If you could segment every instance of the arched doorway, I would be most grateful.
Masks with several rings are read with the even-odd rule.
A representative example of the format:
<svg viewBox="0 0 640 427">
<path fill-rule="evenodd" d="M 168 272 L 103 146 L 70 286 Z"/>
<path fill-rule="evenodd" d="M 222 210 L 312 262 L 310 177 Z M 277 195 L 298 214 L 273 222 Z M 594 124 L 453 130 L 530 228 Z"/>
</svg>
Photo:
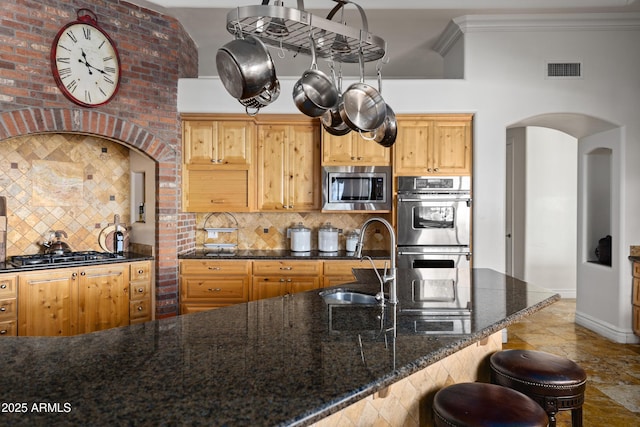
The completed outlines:
<svg viewBox="0 0 640 427">
<path fill-rule="evenodd" d="M 618 125 L 598 118 L 577 114 L 557 113 L 537 116 L 522 120 L 508 127 L 510 136 L 519 131 L 526 134 L 525 128 L 534 127 L 550 128 L 566 133 L 577 140 L 576 168 L 577 174 L 576 196 L 577 207 L 575 228 L 576 232 L 575 247 L 576 273 L 575 295 L 576 299 L 576 322 L 618 342 L 626 342 L 628 333 L 620 327 L 620 307 L 628 305 L 624 297 L 629 291 L 631 281 L 621 279 L 626 259 L 616 245 L 616 238 L 621 239 L 622 202 L 620 189 L 624 182 L 621 158 L 624 134 Z M 604 265 L 595 258 L 595 247 L 605 234 L 613 235 L 612 265 Z M 507 187 L 507 207 L 513 203 L 513 195 L 518 184 L 518 174 L 525 173 L 513 162 L 507 168 L 507 173 L 512 172 L 514 177 Z M 557 232 L 552 236 L 547 236 L 541 250 L 553 247 L 559 239 L 566 239 L 565 233 Z M 520 260 L 513 258 L 511 262 L 515 269 L 522 268 L 526 271 L 526 266 L 518 266 Z M 524 243 L 514 240 L 508 243 L 517 250 Z M 549 165 L 553 165 L 553 152 L 545 152 Z M 513 160 L 513 150 L 507 148 L 507 163 Z M 532 203 L 525 191 L 525 204 Z M 542 265 L 541 269 L 554 267 Z M 537 283 L 545 288 L 547 283 Z M 514 140 L 507 138 L 507 145 Z"/>
</svg>

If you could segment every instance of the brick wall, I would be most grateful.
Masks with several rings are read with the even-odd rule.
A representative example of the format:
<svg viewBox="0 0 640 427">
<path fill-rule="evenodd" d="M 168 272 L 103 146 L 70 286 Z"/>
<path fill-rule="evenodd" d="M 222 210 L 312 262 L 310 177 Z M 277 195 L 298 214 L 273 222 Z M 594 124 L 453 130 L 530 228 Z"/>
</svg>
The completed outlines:
<svg viewBox="0 0 640 427">
<path fill-rule="evenodd" d="M 66 1 L 44 0 L 4 0 L 0 9 L 0 140 L 33 133 L 61 132 L 84 133 L 105 137 L 145 153 L 156 162 L 157 201 L 156 280 L 156 316 L 160 318 L 177 314 L 178 306 L 177 279 L 177 254 L 194 245 L 195 215 L 180 213 L 180 195 L 181 134 L 177 103 L 177 84 L 180 77 L 197 77 L 197 47 L 179 23 L 173 18 L 118 0 Z M 59 29 L 68 22 L 76 20 L 79 8 L 87 8 L 97 16 L 98 24 L 110 34 L 120 53 L 122 80 L 118 94 L 108 105 L 92 109 L 80 107 L 67 100 L 58 89 L 52 76 L 49 58 L 51 44 Z"/>
</svg>

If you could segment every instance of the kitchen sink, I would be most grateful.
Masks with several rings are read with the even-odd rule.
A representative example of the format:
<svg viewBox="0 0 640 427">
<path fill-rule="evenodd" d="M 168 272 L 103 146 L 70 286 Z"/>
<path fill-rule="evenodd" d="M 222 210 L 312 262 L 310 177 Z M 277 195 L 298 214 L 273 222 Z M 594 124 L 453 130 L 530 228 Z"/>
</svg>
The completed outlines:
<svg viewBox="0 0 640 427">
<path fill-rule="evenodd" d="M 382 301 L 377 300 L 376 296 L 355 291 L 345 290 L 340 289 L 338 290 L 332 290 L 319 292 L 323 299 L 328 304 L 341 304 L 364 305 L 379 305 Z"/>
</svg>

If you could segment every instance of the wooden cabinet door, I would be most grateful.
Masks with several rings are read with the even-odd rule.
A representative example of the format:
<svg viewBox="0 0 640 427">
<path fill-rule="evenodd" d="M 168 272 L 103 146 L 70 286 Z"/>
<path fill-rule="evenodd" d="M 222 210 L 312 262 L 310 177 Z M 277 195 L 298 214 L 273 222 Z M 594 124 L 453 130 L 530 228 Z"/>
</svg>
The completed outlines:
<svg viewBox="0 0 640 427">
<path fill-rule="evenodd" d="M 255 124 L 250 121 L 220 121 L 218 124 L 218 134 L 216 148 L 214 152 L 214 157 L 219 164 L 234 165 L 249 165 L 251 162 L 251 155 L 255 137 Z"/>
<path fill-rule="evenodd" d="M 469 121 L 435 121 L 433 127 L 433 160 L 432 165 L 434 173 L 449 175 L 465 175 L 471 173 L 471 127 Z"/>
<path fill-rule="evenodd" d="M 285 294 L 286 290 L 286 279 L 283 277 L 258 277 L 254 276 L 252 282 L 251 300 L 257 300 L 281 296 Z"/>
<path fill-rule="evenodd" d="M 414 120 L 404 120 L 398 119 L 398 136 L 393 148 L 394 150 L 394 173 L 397 175 L 425 175 L 431 167 L 432 126 L 432 122 L 428 121 Z"/>
<path fill-rule="evenodd" d="M 216 170 L 194 169 L 190 165 L 185 172 L 183 182 L 183 209 L 187 212 L 221 212 L 225 211 L 236 212 L 250 212 L 253 208 L 253 187 L 251 182 L 251 175 L 248 170 Z"/>
<path fill-rule="evenodd" d="M 347 166 L 356 165 L 380 165 L 387 166 L 391 164 L 391 149 L 382 146 L 374 141 L 365 140 L 355 131 L 343 136 L 334 136 L 323 130 L 322 137 L 322 163 L 325 165 L 343 165 Z"/>
<path fill-rule="evenodd" d="M 281 211 L 287 209 L 288 203 L 284 177 L 287 171 L 286 166 L 286 142 L 287 126 L 283 125 L 260 125 L 258 129 L 257 174 L 257 209 L 263 211 Z"/>
<path fill-rule="evenodd" d="M 257 170 L 257 206 L 259 211 L 307 211 L 319 209 L 320 204 L 319 131 L 317 125 L 284 125 L 275 124 L 271 125 L 260 125 L 258 133 Z"/>
<path fill-rule="evenodd" d="M 85 267 L 79 269 L 79 293 L 78 304 L 79 310 L 78 333 L 87 333 L 122 326 L 129 325 L 129 282 L 127 273 L 128 267 L 121 264 L 113 264 L 99 267 Z"/>
<path fill-rule="evenodd" d="M 218 133 L 217 122 L 207 120 L 205 121 L 183 121 L 183 127 L 184 149 L 184 162 L 187 164 L 204 164 L 208 165 L 215 164 L 214 160 L 217 153 L 214 154 L 214 147 Z"/>
<path fill-rule="evenodd" d="M 189 120 L 183 122 L 184 132 L 185 163 L 193 165 L 198 164 L 211 166 L 232 165 L 238 166 L 251 164 L 251 154 L 254 138 L 255 126 L 252 121 L 241 121 Z"/>
<path fill-rule="evenodd" d="M 359 164 L 372 165 L 380 165 L 387 166 L 391 164 L 391 149 L 383 146 L 374 141 L 371 141 L 360 138 L 358 146 L 358 156 Z"/>
<path fill-rule="evenodd" d="M 287 169 L 285 173 L 285 187 L 288 194 L 288 205 L 290 210 L 299 211 L 311 211 L 320 209 L 320 197 L 321 193 L 320 174 L 320 139 L 318 125 L 292 125 L 289 129 L 287 144 Z"/>
<path fill-rule="evenodd" d="M 322 163 L 326 165 L 352 165 L 356 159 L 356 158 L 353 134 L 349 133 L 343 136 L 335 136 L 323 130 L 322 135 Z"/>
<path fill-rule="evenodd" d="M 291 293 L 291 294 L 320 288 L 321 286 L 320 277 L 295 277 L 287 279 L 287 293 Z"/>
<path fill-rule="evenodd" d="M 18 288 L 18 328 L 20 336 L 69 336 L 77 333 L 77 309 L 78 305 L 77 298 L 78 289 L 77 270 L 73 269 L 57 269 L 20 274 Z"/>
</svg>

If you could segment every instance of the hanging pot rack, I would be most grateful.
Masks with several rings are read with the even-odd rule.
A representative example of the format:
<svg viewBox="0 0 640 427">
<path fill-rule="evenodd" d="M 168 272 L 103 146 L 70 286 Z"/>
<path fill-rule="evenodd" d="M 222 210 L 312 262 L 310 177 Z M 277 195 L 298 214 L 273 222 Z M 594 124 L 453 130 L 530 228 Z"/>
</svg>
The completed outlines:
<svg viewBox="0 0 640 427">
<path fill-rule="evenodd" d="M 361 53 L 364 63 L 382 59 L 386 52 L 386 41 L 368 31 L 368 23 L 365 12 L 359 5 L 347 0 L 334 0 L 337 4 L 325 19 L 314 15 L 304 10 L 303 0 L 297 0 L 297 8 L 286 7 L 277 3 L 269 6 L 269 0 L 264 0 L 261 5 L 243 6 L 230 10 L 227 15 L 227 30 L 237 37 L 252 35 L 266 44 L 299 53 L 311 55 L 311 44 L 309 35 L 313 34 L 317 57 L 345 63 L 359 63 Z M 359 10 L 362 20 L 362 28 L 355 28 L 331 20 L 335 13 L 347 4 L 353 4 Z"/>
</svg>

